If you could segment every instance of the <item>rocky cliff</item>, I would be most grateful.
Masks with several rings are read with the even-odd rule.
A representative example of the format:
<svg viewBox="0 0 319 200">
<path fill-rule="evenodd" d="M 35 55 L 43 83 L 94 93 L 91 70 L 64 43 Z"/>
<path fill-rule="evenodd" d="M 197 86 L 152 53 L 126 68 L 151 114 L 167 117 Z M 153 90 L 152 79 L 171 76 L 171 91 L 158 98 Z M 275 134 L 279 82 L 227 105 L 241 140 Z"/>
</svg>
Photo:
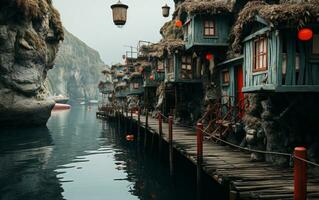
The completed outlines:
<svg viewBox="0 0 319 200">
<path fill-rule="evenodd" d="M 56 60 L 54 69 L 51 70 L 48 75 L 49 85 L 49 90 L 52 95 L 57 94 L 61 94 L 69 96 L 71 100 L 75 100 L 78 98 L 93 99 L 97 99 L 98 92 L 97 83 L 102 79 L 102 75 L 101 71 L 104 69 L 105 65 L 101 59 L 99 53 L 93 49 L 87 46 L 86 44 L 66 30 L 64 30 L 65 34 L 65 38 L 64 41 L 60 47 Z"/>
<path fill-rule="evenodd" d="M 54 61 L 58 48 L 59 42 L 63 40 L 63 31 L 60 19 L 59 13 L 53 8 L 51 0 L 1 0 L 0 3 L 0 125 L 17 125 L 21 124 L 34 125 L 45 124 L 50 115 L 54 102 L 46 99 L 47 94 L 47 90 L 44 85 L 47 75 L 48 70 L 54 66 Z"/>
</svg>

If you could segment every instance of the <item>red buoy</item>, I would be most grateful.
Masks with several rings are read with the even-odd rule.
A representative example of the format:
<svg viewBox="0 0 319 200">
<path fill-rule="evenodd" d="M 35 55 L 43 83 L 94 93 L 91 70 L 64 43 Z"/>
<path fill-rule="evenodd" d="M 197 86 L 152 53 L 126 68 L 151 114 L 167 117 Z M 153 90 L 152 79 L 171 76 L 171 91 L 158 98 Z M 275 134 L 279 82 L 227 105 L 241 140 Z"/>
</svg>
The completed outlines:
<svg viewBox="0 0 319 200">
<path fill-rule="evenodd" d="M 134 135 L 127 135 L 126 138 L 127 141 L 134 141 Z"/>
<path fill-rule="evenodd" d="M 312 40 L 313 35 L 313 31 L 309 28 L 303 28 L 298 31 L 298 36 L 299 40 L 306 41 L 310 40 L 311 38 Z"/>
<path fill-rule="evenodd" d="M 181 25 L 183 25 L 181 20 L 176 20 L 175 24 L 177 28 L 178 27 L 179 28 L 183 26 Z"/>
<path fill-rule="evenodd" d="M 206 59 L 209 60 L 210 60 L 214 57 L 213 56 L 211 53 L 207 53 L 206 55 Z"/>
</svg>

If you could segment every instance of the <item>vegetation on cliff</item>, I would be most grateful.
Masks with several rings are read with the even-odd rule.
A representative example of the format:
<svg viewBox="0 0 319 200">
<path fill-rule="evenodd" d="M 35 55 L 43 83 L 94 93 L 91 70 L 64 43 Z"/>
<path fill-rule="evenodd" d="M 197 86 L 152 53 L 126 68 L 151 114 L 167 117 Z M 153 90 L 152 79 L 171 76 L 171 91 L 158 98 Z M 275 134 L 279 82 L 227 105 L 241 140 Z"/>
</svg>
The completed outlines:
<svg viewBox="0 0 319 200">
<path fill-rule="evenodd" d="M 96 99 L 98 94 L 98 90 L 97 86 L 102 77 L 101 71 L 105 69 L 105 65 L 101 59 L 99 53 L 95 50 L 91 48 L 79 39 L 66 30 L 64 30 L 65 34 L 65 39 L 61 46 L 55 62 L 55 67 L 50 71 L 48 75 L 49 79 L 49 89 L 51 94 L 59 94 L 68 95 L 72 101 L 78 98 L 92 99 Z"/>
</svg>

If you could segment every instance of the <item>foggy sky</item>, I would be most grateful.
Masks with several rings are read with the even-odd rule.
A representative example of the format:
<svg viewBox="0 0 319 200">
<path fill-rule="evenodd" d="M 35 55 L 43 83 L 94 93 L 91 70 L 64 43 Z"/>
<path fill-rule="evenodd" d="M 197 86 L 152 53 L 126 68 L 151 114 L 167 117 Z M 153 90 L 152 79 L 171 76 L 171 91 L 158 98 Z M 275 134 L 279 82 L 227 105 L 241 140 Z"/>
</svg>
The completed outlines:
<svg viewBox="0 0 319 200">
<path fill-rule="evenodd" d="M 128 13 L 128 20 L 126 24 L 123 28 L 119 28 L 114 25 L 112 19 L 112 13 L 110 6 L 119 0 L 53 0 L 53 4 L 60 12 L 63 24 L 66 29 L 90 46 L 99 52 L 103 61 L 109 65 L 117 63 L 122 61 L 122 56 L 129 48 L 123 46 L 128 45 L 136 46 L 139 40 L 144 40 L 154 42 L 160 41 L 161 37 L 159 31 L 163 24 L 171 19 L 171 17 L 166 18 L 162 17 L 161 8 L 166 2 L 171 8 L 171 15 L 174 9 L 173 0 L 120 0 L 129 6 Z"/>
</svg>

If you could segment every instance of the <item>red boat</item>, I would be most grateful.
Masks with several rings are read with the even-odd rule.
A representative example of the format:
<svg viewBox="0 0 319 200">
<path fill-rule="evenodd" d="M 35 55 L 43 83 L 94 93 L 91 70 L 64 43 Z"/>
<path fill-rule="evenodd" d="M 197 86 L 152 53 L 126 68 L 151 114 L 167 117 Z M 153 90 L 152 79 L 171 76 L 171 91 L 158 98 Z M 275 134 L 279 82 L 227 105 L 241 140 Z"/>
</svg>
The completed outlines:
<svg viewBox="0 0 319 200">
<path fill-rule="evenodd" d="M 56 103 L 53 109 L 54 110 L 67 110 L 71 108 L 71 106 L 67 104 L 64 104 Z"/>
</svg>

